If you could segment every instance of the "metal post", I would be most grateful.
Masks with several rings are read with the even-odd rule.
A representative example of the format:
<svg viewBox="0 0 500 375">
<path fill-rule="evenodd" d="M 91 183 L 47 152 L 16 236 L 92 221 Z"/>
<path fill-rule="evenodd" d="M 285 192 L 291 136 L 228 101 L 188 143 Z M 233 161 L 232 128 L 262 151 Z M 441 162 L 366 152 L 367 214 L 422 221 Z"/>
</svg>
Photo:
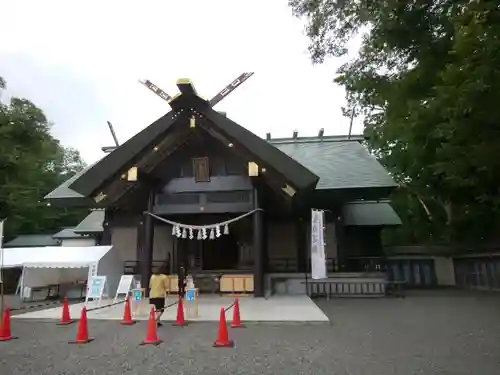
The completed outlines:
<svg viewBox="0 0 500 375">
<path fill-rule="evenodd" d="M 351 113 L 350 120 L 350 124 L 349 128 L 348 139 L 351 139 L 353 123 L 354 118 L 355 114 L 355 109 L 353 108 Z"/>
</svg>

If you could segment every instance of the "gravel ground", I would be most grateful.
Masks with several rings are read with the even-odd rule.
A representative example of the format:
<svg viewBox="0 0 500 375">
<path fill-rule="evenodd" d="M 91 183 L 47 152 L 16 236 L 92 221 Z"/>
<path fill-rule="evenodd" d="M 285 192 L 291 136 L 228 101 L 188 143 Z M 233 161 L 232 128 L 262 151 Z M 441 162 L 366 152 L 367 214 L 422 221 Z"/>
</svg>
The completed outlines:
<svg viewBox="0 0 500 375">
<path fill-rule="evenodd" d="M 18 340 L 0 343 L 0 374 L 16 375 L 95 374 L 101 375 L 158 374 L 240 374 L 281 375 L 300 374 L 329 375 L 346 374 L 365 375 L 409 375 L 418 374 L 435 375 L 496 375 L 500 374 L 500 295 L 441 291 L 435 292 L 414 293 L 405 299 L 337 299 L 317 303 L 329 316 L 332 323 L 298 324 L 249 324 L 246 329 L 229 330 L 237 346 L 232 349 L 216 349 L 211 346 L 217 335 L 217 325 L 212 323 L 198 323 L 182 328 L 165 325 L 157 333 L 165 342 L 159 347 L 142 347 L 138 345 L 145 335 L 146 321 L 130 327 L 122 327 L 117 322 L 89 321 L 89 330 L 95 341 L 86 345 L 68 345 L 68 341 L 74 338 L 77 326 L 59 327 L 52 322 L 13 319 L 13 333 L 19 336 Z"/>
</svg>

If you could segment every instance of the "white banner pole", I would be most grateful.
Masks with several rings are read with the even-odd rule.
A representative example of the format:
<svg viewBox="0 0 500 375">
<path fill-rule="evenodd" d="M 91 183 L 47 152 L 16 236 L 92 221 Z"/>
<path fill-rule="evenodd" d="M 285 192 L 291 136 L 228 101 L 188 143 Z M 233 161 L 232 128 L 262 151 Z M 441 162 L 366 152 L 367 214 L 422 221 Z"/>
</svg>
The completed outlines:
<svg viewBox="0 0 500 375">
<path fill-rule="evenodd" d="M 312 209 L 311 214 L 311 275 L 312 279 L 326 279 L 327 277 L 325 257 L 324 235 L 323 234 L 324 228 L 323 211 Z"/>
</svg>

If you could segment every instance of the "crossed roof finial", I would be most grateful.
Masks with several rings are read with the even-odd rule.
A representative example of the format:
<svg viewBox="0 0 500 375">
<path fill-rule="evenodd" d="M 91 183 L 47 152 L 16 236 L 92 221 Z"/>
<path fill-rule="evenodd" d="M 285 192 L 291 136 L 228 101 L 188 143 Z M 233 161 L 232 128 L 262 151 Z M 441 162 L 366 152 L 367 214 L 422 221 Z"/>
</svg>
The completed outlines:
<svg viewBox="0 0 500 375">
<path fill-rule="evenodd" d="M 210 106 L 213 107 L 254 74 L 254 72 L 245 72 L 240 75 L 217 94 L 213 98 L 209 100 Z M 169 103 L 176 98 L 179 94 L 173 97 L 160 88 L 149 80 L 139 80 L 139 82 L 145 86 L 161 98 Z M 191 85 L 193 94 L 197 95 L 191 80 L 187 78 L 182 78 L 177 80 L 177 84 L 182 93 L 181 86 Z"/>
</svg>

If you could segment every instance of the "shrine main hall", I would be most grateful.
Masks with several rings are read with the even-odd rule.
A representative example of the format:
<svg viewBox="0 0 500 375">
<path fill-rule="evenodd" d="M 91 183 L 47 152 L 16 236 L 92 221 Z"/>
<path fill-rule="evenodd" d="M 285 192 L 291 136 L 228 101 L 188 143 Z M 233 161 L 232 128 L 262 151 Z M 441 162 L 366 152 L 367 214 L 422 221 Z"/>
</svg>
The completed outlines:
<svg viewBox="0 0 500 375">
<path fill-rule="evenodd" d="M 326 264 L 329 275 L 366 272 L 366 259 L 382 257 L 381 230 L 387 226 L 399 225 L 401 221 L 390 205 L 389 195 L 397 186 L 388 173 L 365 147 L 361 136 L 326 136 L 321 128 L 315 137 L 300 137 L 296 131 L 290 138 L 273 138 L 269 132 L 264 140 L 233 121 L 226 114 L 213 110 L 213 102 L 200 98 L 190 80 L 182 79 L 177 82 L 180 93 L 169 100 L 171 111 L 122 144 L 114 148 L 99 161 L 71 178 L 46 196 L 52 205 L 63 207 L 87 207 L 93 211 L 84 221 L 89 229 L 80 228 L 80 234 L 95 238 L 98 245 L 112 245 L 118 249 L 123 262 L 124 273 L 136 275 L 147 288 L 153 267 L 160 266 L 172 279 L 172 289 L 176 288 L 176 277 L 180 266 L 185 267 L 203 293 L 213 291 L 213 279 L 218 280 L 220 292 L 243 292 L 262 298 L 269 290 L 271 277 L 278 275 L 301 281 L 310 273 L 310 251 L 311 209 L 321 210 L 324 215 L 324 235 Z"/>
</svg>

